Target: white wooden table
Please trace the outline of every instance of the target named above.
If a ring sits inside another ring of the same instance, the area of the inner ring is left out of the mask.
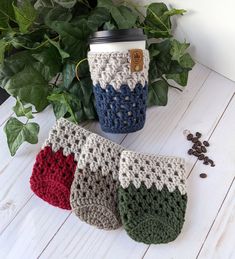
[[[165,259],[171,258],[188,259],[198,258],[229,259],[235,258],[235,115],[235,83],[202,66],[198,63],[190,74],[188,86],[182,94],[174,89],[170,90],[168,105],[164,107],[155,107],[148,110],[146,124],[143,130],[132,134],[124,135],[114,135],[102,133],[97,123],[86,125],[92,130],[111,139],[127,148],[150,153],[181,156],[185,158],[188,178],[188,204],[185,223],[181,234],[174,242],[162,245],[147,245],[135,242],[126,235],[123,229],[112,231],[105,231],[99,230],[82,222],[70,212],[50,206],[34,195],[29,186],[29,180],[36,155],[40,148],[55,120],[50,107],[42,113],[37,115],[35,119],[41,126],[38,145],[24,144],[17,153],[15,157],[10,156],[7,146],[3,128],[6,121],[12,114],[13,99],[8,99],[0,108],[0,259],[11,258],[21,258],[25,259],[40,258],[63,258],[122,259],[126,258]],[[184,129],[202,132],[204,138],[210,141],[209,154],[217,164],[214,168],[204,165],[194,157],[186,154],[190,146],[183,134]],[[201,172],[209,174],[207,178],[203,179],[198,176]]]

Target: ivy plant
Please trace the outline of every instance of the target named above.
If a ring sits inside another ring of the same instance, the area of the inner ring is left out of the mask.
[[[48,105],[52,105],[56,118],[64,117],[76,123],[87,120],[98,119],[94,103],[94,96],[92,90],[92,83],[86,57],[89,50],[88,38],[92,32],[99,30],[106,30],[136,28],[142,28],[148,37],[147,46],[150,54],[148,106],[161,106],[167,104],[168,89],[172,86],[169,82],[173,80],[179,85],[183,87],[187,86],[188,74],[195,64],[188,52],[189,43],[177,41],[172,34],[172,28],[171,17],[177,15],[183,15],[186,10],[176,9],[170,9],[163,3],[156,2],[146,6],[146,12],[144,16],[135,5],[126,1],[120,4],[116,4],[110,0],[26,0],[22,1],[12,0],[0,0],[0,86],[17,100],[13,109],[15,115],[8,120],[4,127],[11,155],[15,155],[17,150],[23,142],[36,143],[38,139],[39,125],[31,121],[36,113],[42,112]],[[23,117],[24,123],[16,117]]]

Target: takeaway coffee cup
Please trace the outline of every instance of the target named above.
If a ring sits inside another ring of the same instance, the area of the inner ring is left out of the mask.
[[[96,108],[101,126],[102,130],[106,132],[117,133],[127,133],[134,132],[143,128],[145,122],[148,84],[149,52],[145,49],[146,41],[146,37],[143,33],[143,29],[121,29],[123,30],[100,31],[93,33],[89,39],[90,49],[88,56],[89,67],[93,84],[93,88],[96,104]]]

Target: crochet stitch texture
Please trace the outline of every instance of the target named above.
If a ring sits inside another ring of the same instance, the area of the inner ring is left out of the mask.
[[[64,119],[59,119],[49,133],[49,137],[45,142],[41,150],[37,156],[36,161],[33,167],[32,175],[30,179],[30,185],[33,192],[42,199],[54,206],[69,210],[71,209],[69,200],[70,194],[70,189],[74,176],[75,169],[83,146],[90,132],[80,127],[79,126]]]
[[[135,88],[136,84],[140,83],[143,87],[148,80],[149,58],[149,54],[148,50],[143,50],[143,58],[144,63],[143,70],[138,72],[131,72],[131,57],[129,51],[103,52],[102,53],[98,52],[88,52],[89,70],[90,68],[91,77],[94,85],[99,84],[102,89],[106,89],[108,85],[112,85],[115,91],[119,91],[122,85],[128,85],[131,91]]]
[[[72,209],[80,219],[90,224],[102,229],[117,229],[120,225],[120,217],[117,206],[117,191],[119,184],[118,180],[119,162],[120,156],[123,149],[122,147],[102,137],[92,133],[88,138],[85,146],[82,152],[75,174],[74,180],[71,189],[71,193],[70,200]]]
[[[143,55],[144,63],[143,70],[138,72],[131,72],[131,68],[130,64],[131,60],[130,51],[104,53],[106,52],[100,53],[88,52],[88,58],[89,66],[93,83],[93,90],[95,97],[97,111],[102,130],[106,132],[117,133],[127,133],[139,130],[144,126],[146,114],[148,81],[149,57],[148,50],[143,50]]]
[[[120,165],[120,171],[119,175],[120,185],[118,193],[119,209],[123,225],[129,236],[136,241],[151,244],[167,243],[174,240],[180,233],[183,225],[187,201],[187,197],[185,185],[185,169],[184,160],[180,158],[149,155],[142,154],[129,151],[123,151],[121,156]]]

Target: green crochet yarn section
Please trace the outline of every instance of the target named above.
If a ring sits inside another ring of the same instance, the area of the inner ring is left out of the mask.
[[[170,192],[165,185],[161,191],[156,189],[155,185],[148,190],[144,184],[141,184],[140,188],[135,188],[133,184],[130,184],[128,188],[124,189],[120,186],[118,192],[119,209],[123,225],[129,236],[136,241],[148,244],[152,244],[167,243],[174,240],[180,233],[183,225],[187,201],[187,195],[181,195],[180,191],[177,188],[174,192]]]

